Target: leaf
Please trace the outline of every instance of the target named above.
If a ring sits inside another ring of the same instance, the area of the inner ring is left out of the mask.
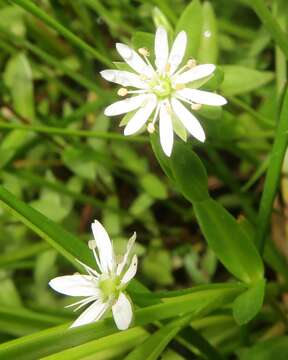
[[[219,49],[218,48],[217,22],[215,16],[213,8],[210,2],[204,2],[202,8],[203,19],[201,39],[200,42],[200,46],[196,60],[200,63],[210,63],[215,64],[217,63],[218,53]]]
[[[94,266],[93,258],[86,245],[78,239],[66,231],[60,226],[54,223],[39,212],[16,198],[4,188],[0,186],[0,200],[9,208],[30,228],[45,240],[78,268],[79,268],[79,264],[75,261],[75,257],[89,265]]]
[[[288,336],[280,336],[264,341],[260,341],[250,348],[241,352],[240,356],[240,360],[276,360],[274,359],[281,360],[287,360],[288,356]]]
[[[199,49],[201,36],[202,26],[202,8],[199,0],[193,0],[185,9],[182,13],[177,23],[175,32],[176,34],[183,30],[187,33],[187,46],[185,56],[183,62],[190,58],[196,58],[198,49]]]
[[[182,142],[176,142],[174,146],[172,155],[170,160],[171,166],[174,176],[175,182],[177,187],[186,198],[191,202],[202,201],[209,197],[208,190],[208,180],[206,171],[201,161],[191,148],[191,143],[185,144]]]
[[[233,304],[233,315],[236,321],[239,325],[243,325],[247,323],[255,317],[260,310],[262,306],[264,298],[265,292],[265,279],[261,279],[255,283],[251,284],[251,287],[244,292],[236,298]]]
[[[245,282],[250,283],[263,279],[263,263],[259,254],[252,240],[248,237],[246,233],[229,212],[213,199],[208,199],[201,202],[194,203],[194,211],[201,229],[208,243],[227,270],[237,278]]]
[[[171,322],[167,325],[164,326],[157,331],[147,339],[140,345],[133,350],[130,354],[123,359],[125,360],[143,360],[141,359],[150,360],[157,360],[171,340],[172,340],[183,327],[187,325],[190,319],[190,315],[189,317],[184,317]]]
[[[274,72],[264,71],[260,71],[242,66],[234,65],[223,65],[221,67],[224,72],[224,80],[220,87],[224,94],[229,96],[236,95],[252,91],[263,86],[273,80],[274,76]]]
[[[95,159],[89,158],[89,149],[81,149],[74,147],[67,147],[62,154],[62,158],[63,162],[71,171],[79,176],[84,179],[95,180],[97,163],[95,163]]]
[[[14,110],[22,116],[28,119],[33,121],[35,116],[34,106],[33,83],[32,72],[29,61],[24,53],[20,53],[12,57],[11,57],[7,63],[4,74],[4,79],[5,83],[9,89],[12,97]]]
[[[33,122],[35,115],[34,104],[33,83],[32,72],[29,61],[24,53],[19,53],[9,59],[4,72],[4,80],[11,93],[13,108],[19,115]],[[0,146],[1,158],[0,167],[4,167],[13,157],[17,151],[31,141],[36,136],[32,133],[28,133],[21,130],[13,130],[5,137]]]
[[[155,283],[160,285],[165,286],[173,284],[172,267],[172,260],[171,255],[166,249],[156,248],[152,248],[146,255],[143,259],[142,264],[142,268],[143,274]]]
[[[35,360],[65,349],[82,344],[88,341],[94,340],[115,333],[117,329],[112,319],[108,318],[98,322],[83,326],[70,329],[68,328],[69,324],[65,324],[8,342],[0,344],[0,359]],[[151,322],[167,318],[171,318],[179,315],[179,308],[183,315],[188,313],[196,317],[212,311],[219,307],[229,304],[237,295],[243,291],[243,286],[238,284],[227,285],[208,288],[198,290],[195,286],[192,292],[186,295],[168,298],[162,303],[135,310],[135,315],[134,326],[142,326]],[[138,293],[141,298],[143,293]]]
[[[151,173],[149,173],[144,175],[140,178],[140,182],[144,190],[151,196],[156,199],[162,199],[162,200],[167,198],[167,191],[165,186],[158,177]]]

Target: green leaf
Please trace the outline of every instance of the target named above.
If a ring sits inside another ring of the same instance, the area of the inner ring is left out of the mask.
[[[66,324],[52,328],[8,342],[4,343],[0,345],[0,359],[34,360],[65,349],[82,344],[88,341],[94,340],[115,333],[117,329],[112,319],[110,318],[95,323],[75,328],[69,329],[69,324]],[[199,317],[231,302],[237,295],[243,291],[243,287],[240,283],[227,285],[201,289],[197,292],[197,287],[193,288],[192,293],[170,298],[166,298],[165,303],[162,303],[135,310],[135,315],[134,326],[142,326],[151,322],[167,318],[171,318],[179,315],[179,308],[183,315],[190,313],[194,317]],[[139,293],[139,297],[143,297],[143,293]]]
[[[79,176],[84,179],[95,180],[97,163],[96,164],[94,159],[89,158],[90,153],[89,149],[81,149],[74,147],[67,147],[62,154],[62,158],[63,162],[71,171]]]
[[[171,322],[167,325],[164,326],[153,334],[140,345],[133,350],[129,355],[124,358],[124,360],[143,360],[141,359],[150,360],[157,360],[164,350],[168,344],[178,333],[183,327],[187,325],[190,319],[190,316],[181,318]]]
[[[75,257],[89,265],[94,266],[94,260],[86,245],[78,239],[66,231],[60,226],[54,223],[39,212],[16,198],[4,188],[0,186],[0,200],[9,208],[30,228],[45,240],[78,268],[79,268],[79,264],[75,261]]]
[[[265,279],[261,279],[255,283],[251,284],[250,288],[236,298],[233,304],[233,314],[236,321],[239,325],[243,325],[247,323],[255,317],[260,310],[262,306],[264,298],[265,292]]]
[[[273,80],[274,76],[274,72],[264,71],[260,71],[242,66],[234,65],[223,65],[221,67],[224,72],[224,80],[220,88],[224,94],[229,96],[233,95],[237,95],[249,92],[261,87],[266,84]]]
[[[123,332],[117,332],[112,335],[103,337],[99,339],[93,340],[83,344],[51,355],[41,359],[46,360],[82,360],[87,358],[91,356],[94,358],[105,359],[109,358],[114,357],[124,356],[131,348],[135,347],[143,342],[148,336],[148,332],[141,328],[136,327]]]
[[[13,109],[20,115],[30,121],[33,121],[35,116],[34,104],[33,83],[32,72],[29,61],[24,53],[19,53],[8,60],[4,73],[4,80],[7,87],[9,88],[12,99]],[[0,146],[1,157],[0,166],[1,167],[5,166],[13,157],[17,151],[29,142],[34,138],[34,134],[19,130],[12,131],[5,137]]]
[[[264,341],[260,341],[250,348],[240,353],[240,360],[276,360],[274,359],[281,360],[287,360],[288,356],[288,336],[281,336],[277,337]]]
[[[199,0],[193,0],[185,9],[182,13],[177,23],[176,28],[176,34],[183,30],[187,32],[187,46],[184,61],[191,57],[196,58],[200,43],[202,27],[202,18],[203,20],[202,12],[202,8]]]
[[[204,2],[202,9],[203,18],[202,31],[200,43],[200,47],[198,51],[197,61],[200,63],[209,63],[216,64],[218,56],[218,48],[217,23],[214,12],[213,8],[210,2]]]
[[[158,177],[151,173],[142,176],[140,180],[140,182],[144,190],[151,196],[156,199],[162,199],[162,200],[167,198],[167,191],[165,186]]]
[[[12,98],[13,102],[13,106],[17,113],[26,118],[33,121],[35,116],[34,107],[33,83],[32,72],[28,59],[24,53],[19,53],[11,58],[8,62],[4,74],[4,80],[11,93]]]
[[[201,201],[209,198],[208,189],[208,180],[206,170],[198,156],[194,152],[191,147],[191,143],[186,144],[182,142],[176,142],[174,145],[173,152],[171,158],[171,166],[174,176],[175,182],[177,187],[181,192],[188,200],[192,202]]]
[[[216,255],[229,272],[242,281],[249,283],[263,279],[263,263],[259,254],[252,240],[248,237],[246,233],[229,212],[213,199],[208,199],[204,201],[194,203],[194,211],[201,229],[210,247],[212,248]]]

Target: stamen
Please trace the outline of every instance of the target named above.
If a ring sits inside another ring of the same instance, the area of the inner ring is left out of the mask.
[[[95,240],[89,240],[88,242],[88,246],[90,250],[96,249],[97,248],[97,244]]]
[[[144,81],[147,80],[147,76],[145,74],[141,74],[140,76],[140,80]]]
[[[175,90],[181,90],[185,88],[185,84],[179,83],[178,82],[175,86]]]
[[[147,130],[150,134],[154,133],[155,129],[155,127],[153,123],[151,122],[150,123],[149,122],[147,126]]]
[[[194,59],[189,59],[187,62],[187,66],[191,69],[195,67],[197,64],[196,60]]]
[[[165,72],[168,73],[169,73],[171,68],[171,64],[169,63],[167,63],[165,67]]]
[[[120,88],[117,92],[118,95],[122,97],[126,96],[128,94],[128,90],[125,88]]]
[[[191,105],[191,109],[196,111],[201,109],[202,105],[203,104],[196,103],[192,103]]]
[[[139,48],[138,50],[139,54],[145,57],[149,57],[150,55],[150,53],[148,49],[146,48]]]

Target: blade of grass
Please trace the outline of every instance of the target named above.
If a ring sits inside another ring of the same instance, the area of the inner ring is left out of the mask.
[[[263,24],[269,32],[272,37],[278,45],[282,50],[286,57],[287,60],[288,58],[288,44],[287,35],[281,28],[279,24],[276,20],[272,15],[268,8],[265,4],[263,0],[254,0],[251,2],[251,6],[254,10],[257,15],[260,19]]]
[[[11,2],[16,4],[43,21],[47,25],[51,27],[68,40],[73,44],[83,50],[87,52],[104,65],[109,67],[113,67],[111,61],[104,56],[94,48],[76,35],[71,31],[49,15],[43,10],[31,1],[27,0],[11,0]]]
[[[139,136],[129,137],[119,134],[108,132],[100,132],[89,130],[81,130],[62,128],[46,126],[37,126],[39,125],[28,126],[15,123],[0,122],[0,129],[19,129],[27,131],[34,132],[42,133],[52,135],[57,135],[75,137],[92,137],[100,139],[129,142],[137,142],[144,143],[149,141],[149,139],[143,136]]]
[[[279,184],[283,159],[286,151],[288,139],[288,90],[286,89],[281,109],[280,117],[275,136],[275,138],[271,153],[270,159],[260,203],[259,213],[258,215],[256,231],[256,243],[260,252],[263,253],[267,232],[273,207],[273,203]]]

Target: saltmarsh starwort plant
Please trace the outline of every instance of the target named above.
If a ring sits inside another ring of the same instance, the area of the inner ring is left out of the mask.
[[[124,130],[124,135],[131,135],[137,133],[147,123],[147,130],[152,134],[155,130],[155,124],[159,117],[159,128],[160,140],[163,151],[168,157],[172,153],[174,138],[173,130],[179,134],[188,132],[201,142],[205,142],[205,133],[198,119],[194,116],[193,111],[199,109],[202,105],[221,106],[227,103],[224,97],[214,93],[197,89],[200,79],[203,86],[216,69],[214,64],[204,64],[198,65],[194,59],[189,60],[180,68],[186,50],[187,36],[185,30],[178,33],[169,53],[169,48],[167,31],[162,27],[158,27],[156,32],[154,49],[155,53],[155,66],[149,56],[149,49],[139,48],[137,52],[125,44],[117,43],[116,48],[121,57],[130,67],[132,71],[116,70],[101,70],[101,76],[108,81],[124,86],[118,90],[118,96],[134,95],[124,100],[118,101],[109,106],[105,110],[105,115],[112,116],[133,112]],[[191,106],[189,111],[182,102]],[[136,88],[128,91],[126,87]]]
[[[137,270],[137,256],[132,254],[136,236],[135,232],[128,242],[126,251],[122,259],[117,261],[117,257],[114,252],[112,243],[105,229],[96,219],[92,224],[92,229],[94,240],[90,240],[89,247],[93,252],[95,260],[97,266],[97,270],[92,268],[78,260],[89,275],[77,274],[57,277],[51,280],[49,284],[52,288],[58,292],[70,296],[85,298],[68,306],[77,306],[75,311],[89,304],[89,306],[77,319],[70,327],[75,327],[98,321],[112,308],[113,316],[118,329],[123,330],[127,329],[131,323],[133,314],[131,301],[125,292],[126,287],[130,281],[135,275]]]

